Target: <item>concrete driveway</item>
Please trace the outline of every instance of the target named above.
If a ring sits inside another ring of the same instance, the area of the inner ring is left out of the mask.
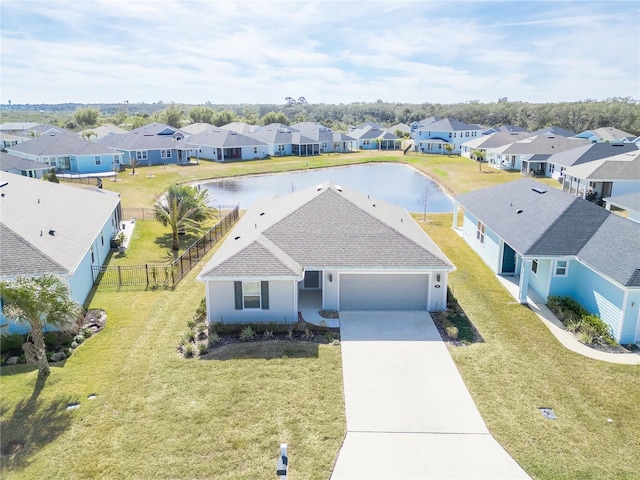
[[[341,312],[340,316],[347,429],[347,434],[332,475],[332,480],[361,479],[517,479],[530,478],[490,435],[474,403],[429,314],[425,312]]]

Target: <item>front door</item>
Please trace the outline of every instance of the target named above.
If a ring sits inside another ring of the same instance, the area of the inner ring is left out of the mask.
[[[502,274],[509,273],[515,273],[515,252],[513,248],[508,245],[509,244],[504,243],[503,251],[502,268]]]
[[[320,288],[320,271],[306,271],[304,277],[304,283],[303,285],[304,289],[316,289]]]

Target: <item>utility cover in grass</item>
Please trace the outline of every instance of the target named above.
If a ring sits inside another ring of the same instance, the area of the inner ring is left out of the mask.
[[[554,413],[552,408],[544,407],[540,407],[539,409],[544,417],[547,419],[557,419],[557,417]]]

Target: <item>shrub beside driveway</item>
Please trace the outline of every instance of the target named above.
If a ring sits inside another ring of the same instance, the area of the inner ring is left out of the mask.
[[[639,401],[640,395],[640,368],[595,361],[565,350],[529,307],[516,303],[482,261],[451,228],[452,215],[431,215],[432,222],[422,226],[458,269],[449,276],[449,282],[459,303],[478,330],[484,341],[463,347],[450,347],[450,352],[490,431],[498,441],[533,478],[559,479],[639,478],[640,460],[637,450],[637,433],[640,429]],[[558,416],[557,420],[546,420],[539,411],[539,407],[551,407]]]

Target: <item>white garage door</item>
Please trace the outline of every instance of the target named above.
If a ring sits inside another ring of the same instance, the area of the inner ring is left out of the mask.
[[[402,274],[340,274],[340,309],[377,310],[426,310],[428,303],[428,292],[429,274],[418,275]]]

